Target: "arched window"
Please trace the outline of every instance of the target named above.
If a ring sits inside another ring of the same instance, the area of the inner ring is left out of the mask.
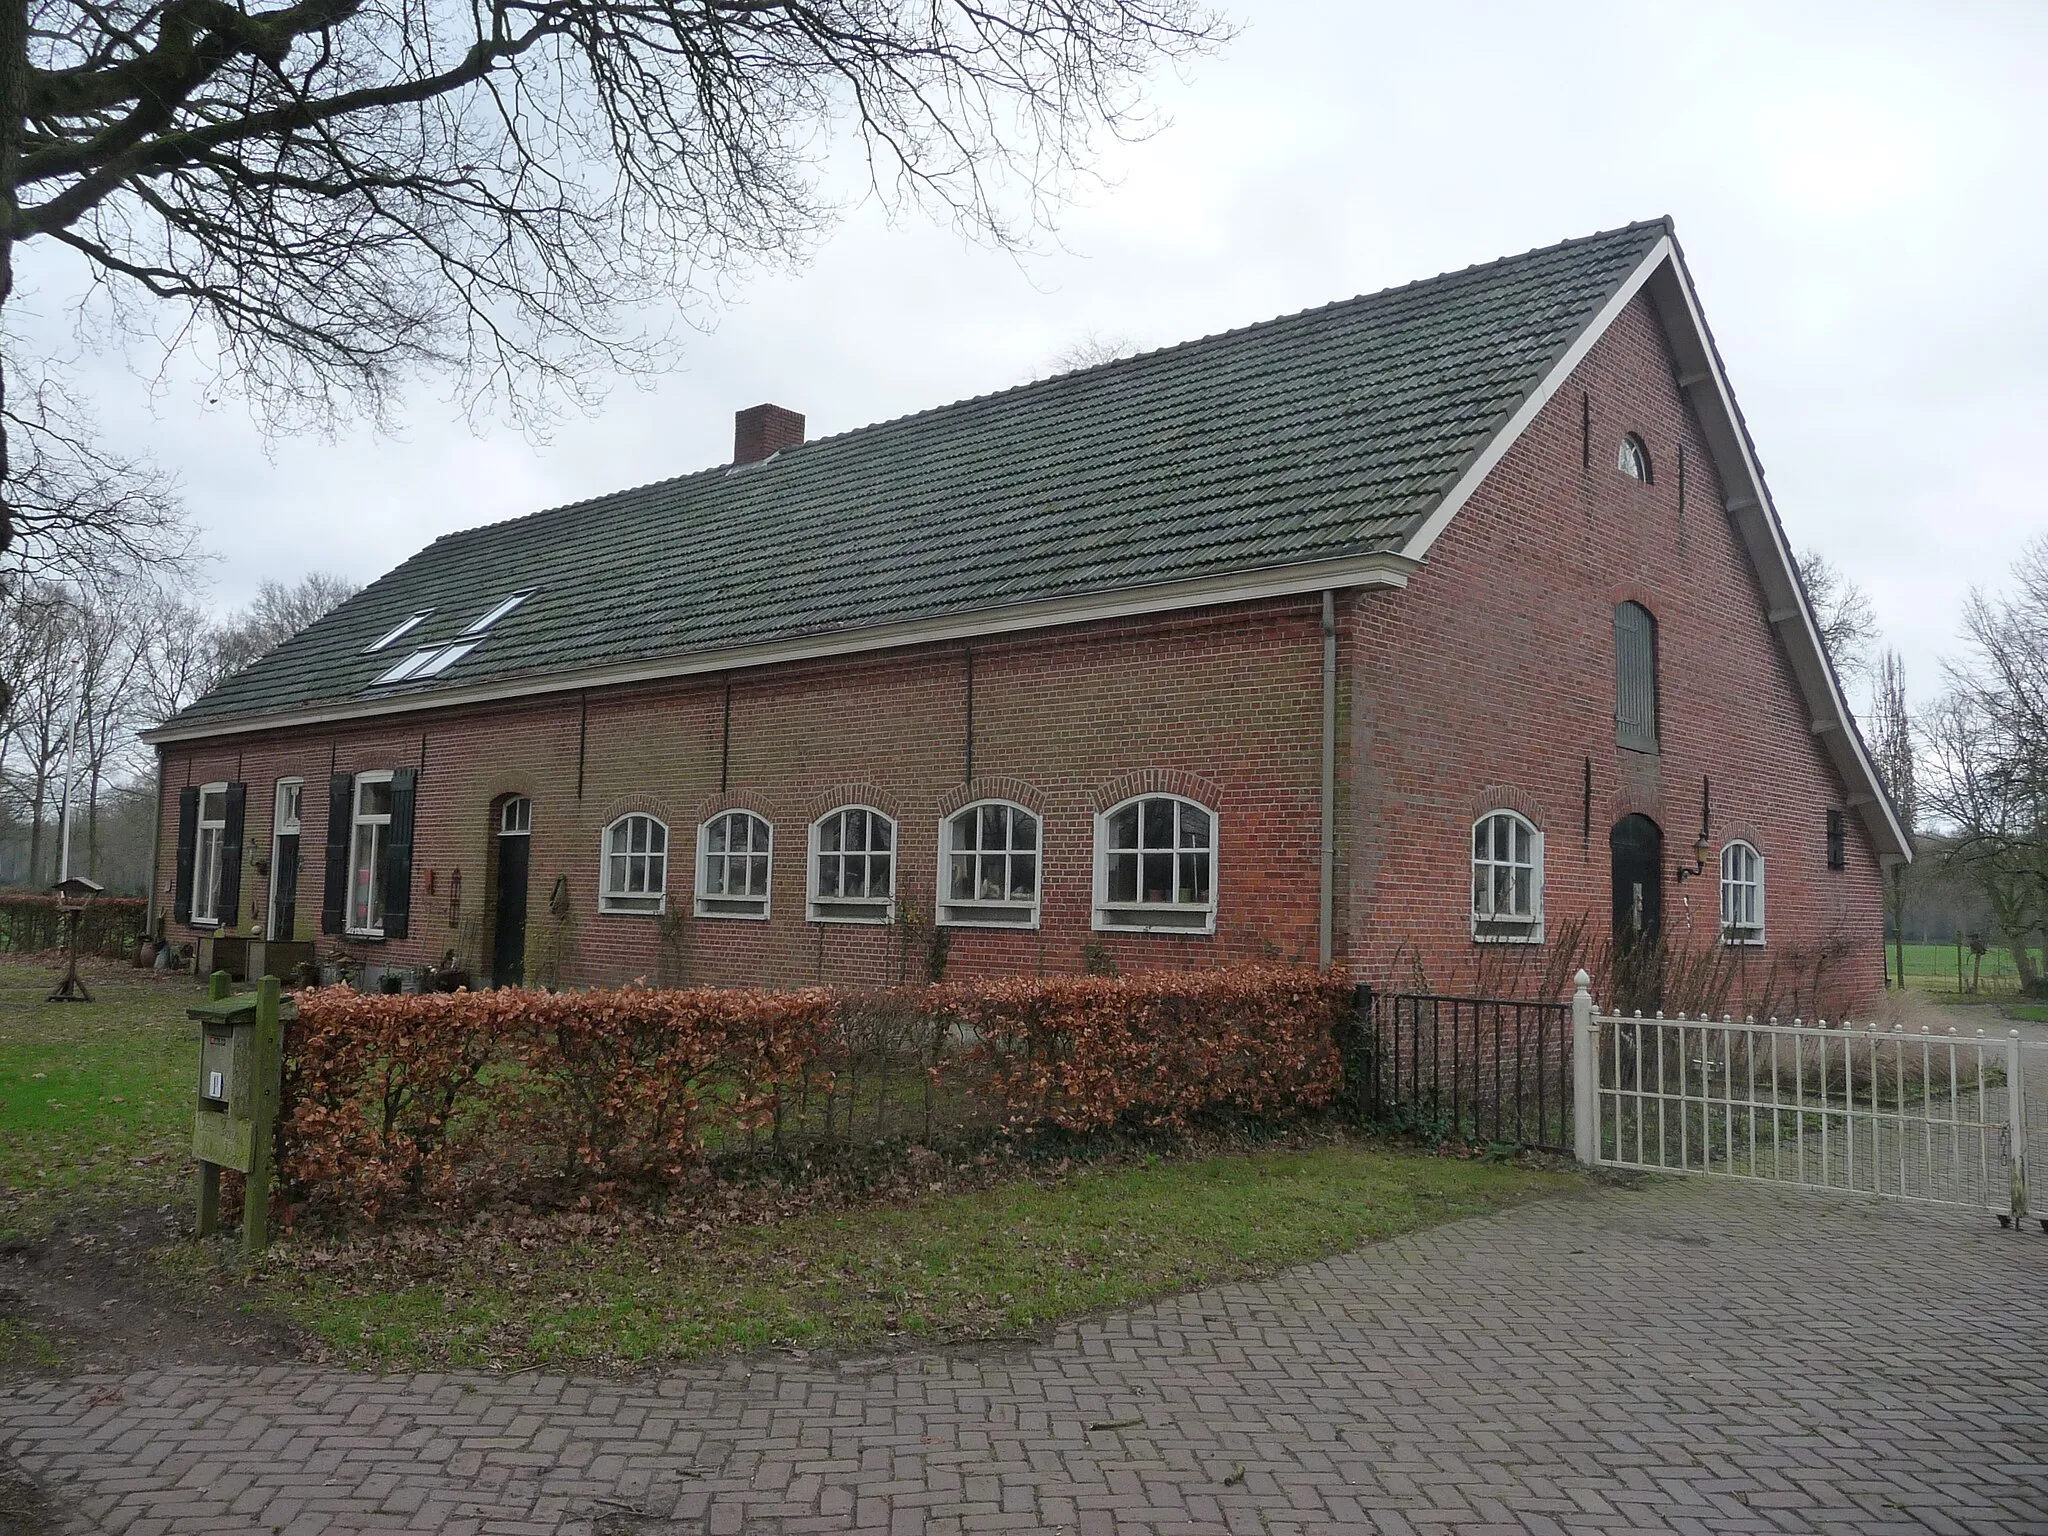
[[[1646,484],[1652,483],[1653,477],[1651,462],[1647,449],[1642,439],[1634,433],[1623,435],[1619,445],[1617,466],[1621,473]]]
[[[1514,812],[1502,810],[1483,815],[1473,826],[1471,921],[1474,939],[1489,942],[1541,942],[1542,936],[1542,836],[1532,822]]]
[[[714,816],[700,827],[695,915],[702,917],[764,920],[769,916],[772,828],[766,820],[750,812],[735,809]]]
[[[809,919],[822,922],[889,922],[893,917],[896,827],[892,819],[871,807],[850,806],[833,809],[811,825]]]
[[[1759,851],[1747,841],[1736,840],[1723,845],[1720,862],[1720,903],[1722,936],[1726,944],[1761,944],[1764,939],[1764,861]]]
[[[1631,601],[1618,604],[1614,610],[1616,666],[1616,712],[1617,744],[1623,748],[1651,752],[1659,751],[1657,623],[1645,607]]]
[[[1099,929],[1214,931],[1216,824],[1213,811],[1179,796],[1155,795],[1128,800],[1096,818],[1095,897],[1094,926]]]
[[[986,801],[965,807],[946,818],[941,827],[941,848],[939,921],[954,926],[1037,926],[1040,907],[1041,845],[1039,817],[1022,807],[1005,801]]]
[[[634,813],[620,817],[607,827],[604,840],[604,865],[600,896],[601,913],[659,913],[665,909],[668,827],[652,815]]]

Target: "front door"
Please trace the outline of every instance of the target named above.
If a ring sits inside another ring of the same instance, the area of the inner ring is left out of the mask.
[[[496,883],[491,978],[494,987],[523,985],[529,867],[531,805],[529,800],[518,797],[505,801],[500,809],[496,841]]]
[[[1610,834],[1613,922],[1614,982],[1618,1007],[1655,1009],[1661,998],[1661,879],[1663,848],[1661,828],[1647,816],[1632,814],[1617,821]]]

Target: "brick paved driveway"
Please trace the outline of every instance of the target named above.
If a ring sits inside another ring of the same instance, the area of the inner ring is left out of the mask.
[[[1320,1531],[2048,1531],[2048,1237],[2000,1232],[1987,1220],[1745,1186],[1676,1181],[1567,1200],[1442,1227],[1252,1285],[1226,1286],[1064,1330],[1043,1347],[829,1364],[779,1360],[684,1370],[630,1382],[444,1375],[372,1378],[315,1368],[161,1370],[127,1377],[0,1382],[0,1448],[69,1505],[74,1528],[130,1532],[355,1531],[635,1533],[1026,1530],[1286,1533]]]

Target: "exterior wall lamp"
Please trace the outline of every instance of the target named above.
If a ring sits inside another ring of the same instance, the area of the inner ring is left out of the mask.
[[[1702,781],[1701,822],[1700,834],[1692,849],[1693,864],[1689,867],[1681,861],[1674,868],[1676,883],[1682,884],[1686,879],[1705,874],[1708,862],[1716,855],[1710,836],[1711,810],[1710,781],[1704,775]]]

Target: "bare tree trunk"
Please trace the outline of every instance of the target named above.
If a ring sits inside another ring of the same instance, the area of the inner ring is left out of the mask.
[[[11,295],[14,274],[12,256],[18,232],[19,199],[17,189],[18,166],[30,81],[28,0],[0,0],[0,316],[4,316]],[[13,542],[12,491],[8,435],[0,420],[0,555],[4,555]],[[4,369],[0,369],[0,411],[6,405]],[[6,704],[8,684],[0,680],[0,708]]]

